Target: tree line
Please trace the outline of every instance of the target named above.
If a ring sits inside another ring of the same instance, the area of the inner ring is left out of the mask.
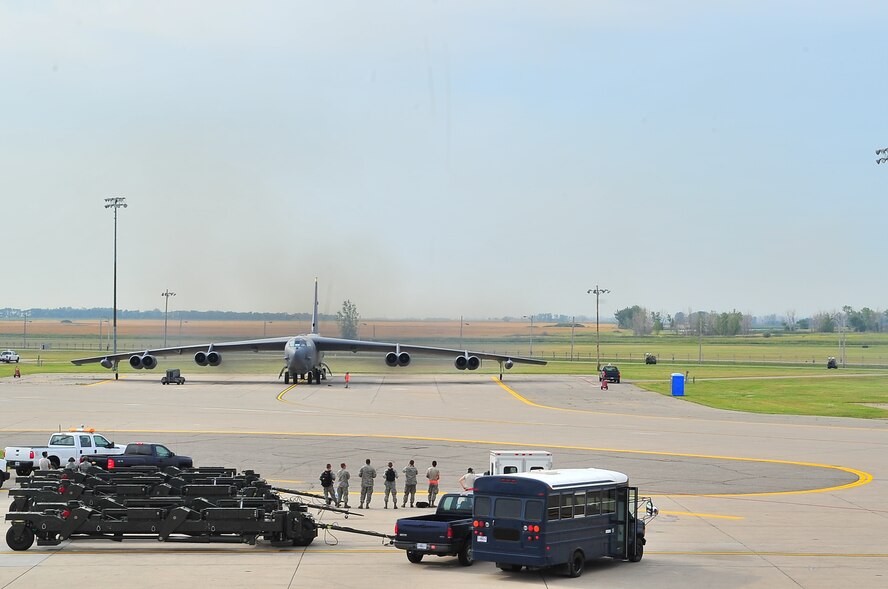
[[[756,323],[756,318],[738,311],[722,312],[715,311],[679,312],[672,314],[650,311],[638,304],[615,311],[614,315],[619,327],[623,329],[631,329],[635,335],[659,334],[666,331],[674,334],[732,336],[750,334]],[[847,305],[839,312],[820,312],[808,318],[797,319],[795,311],[788,310],[778,326],[787,332],[804,331],[822,333],[832,333],[841,331],[868,332],[877,332],[888,331],[888,311],[874,310],[868,307],[857,310]]]

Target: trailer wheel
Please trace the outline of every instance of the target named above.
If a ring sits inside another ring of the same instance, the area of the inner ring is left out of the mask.
[[[60,459],[56,456],[50,456],[49,459],[51,464],[54,469],[58,469],[60,466]]]
[[[168,383],[168,379],[166,377],[162,377],[161,381],[162,385],[167,385]]]
[[[15,471],[18,476],[26,476],[30,475],[32,471],[32,467],[28,466],[23,466],[15,468]]]
[[[184,377],[180,377],[178,381],[178,385],[183,385],[185,383],[185,379]]]
[[[633,545],[634,549],[628,559],[629,562],[638,562],[642,560],[644,549],[644,541],[642,537],[637,537]]]
[[[291,542],[295,546],[309,546],[314,540],[313,536],[308,538],[296,538]]]
[[[585,562],[585,557],[582,551],[576,549],[567,564],[567,568],[568,576],[572,578],[580,577],[583,573]]]
[[[417,564],[421,562],[423,558],[423,554],[419,552],[408,550],[406,554],[407,554],[407,559],[412,563]]]
[[[9,528],[6,535],[6,540],[9,547],[10,548],[15,551],[23,551],[29,549],[33,544],[35,538],[35,534],[31,529],[22,525],[16,525]]]
[[[471,538],[469,538],[462,550],[458,553],[458,560],[461,566],[470,566],[474,563],[473,555],[473,551]]]

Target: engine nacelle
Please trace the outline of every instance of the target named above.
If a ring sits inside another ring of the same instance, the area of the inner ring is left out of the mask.
[[[410,355],[406,352],[401,352],[398,356],[398,365],[402,367],[407,367],[410,363],[411,359]]]
[[[105,369],[110,369],[114,366],[111,360],[107,358],[104,358],[100,363],[102,367],[107,368]]]
[[[208,363],[207,358],[207,353],[202,351],[198,351],[194,356],[194,362],[200,366],[207,366]]]
[[[478,369],[481,365],[481,361],[478,357],[474,356],[470,356],[467,361],[467,370],[474,370]]]
[[[143,355],[134,355],[130,357],[129,362],[130,366],[135,369],[152,369],[156,367],[157,361],[155,357],[147,354]]]
[[[506,370],[510,369],[514,366],[514,362],[510,359],[507,359],[503,364]]]
[[[211,366],[218,366],[221,364],[222,360],[221,354],[215,351],[211,351],[206,355],[207,363]]]
[[[385,361],[386,365],[390,367],[394,367],[398,365],[398,355],[394,352],[388,352],[385,357]]]
[[[468,366],[468,359],[465,355],[461,355],[456,357],[454,364],[455,367],[460,370],[465,370]]]

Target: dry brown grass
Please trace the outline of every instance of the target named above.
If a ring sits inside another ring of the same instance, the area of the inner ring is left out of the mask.
[[[459,338],[459,321],[418,321],[368,320],[360,322],[359,333],[361,339],[391,340],[401,338]],[[189,339],[200,337],[212,338],[216,337],[263,338],[263,321],[182,321],[181,330],[182,336]],[[63,323],[58,320],[34,320],[28,324],[28,336],[86,337],[99,336],[99,321],[76,320],[71,323]],[[479,339],[515,337],[527,337],[530,332],[530,322],[470,321],[463,328],[463,338],[468,339]],[[163,320],[118,320],[118,333],[119,337],[163,337]],[[265,336],[270,337],[289,336],[309,332],[310,321],[275,321],[265,325]],[[534,335],[562,333],[569,334],[571,327],[555,327],[550,323],[540,323],[534,322]],[[0,321],[0,334],[21,337],[23,325],[21,321]],[[320,332],[325,335],[338,336],[339,328],[335,321],[321,321]],[[178,321],[168,321],[168,333],[170,337],[178,336],[180,325]],[[594,333],[594,322],[577,328],[577,334]],[[604,324],[600,326],[602,333],[615,331],[616,325]],[[105,323],[102,327],[103,334],[107,334],[111,324]]]

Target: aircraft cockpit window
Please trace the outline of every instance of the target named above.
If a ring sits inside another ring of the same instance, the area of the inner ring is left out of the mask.
[[[297,349],[305,346],[306,344],[305,340],[301,339],[294,339],[293,342],[293,347]]]

